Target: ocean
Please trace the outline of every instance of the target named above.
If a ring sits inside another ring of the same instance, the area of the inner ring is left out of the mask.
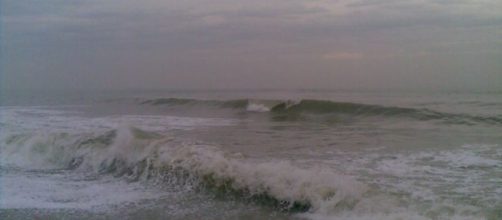
[[[0,219],[299,219],[347,219],[351,220],[376,219],[502,219],[502,92],[445,92],[292,90],[154,91],[131,91],[99,92],[3,92],[0,105]]]

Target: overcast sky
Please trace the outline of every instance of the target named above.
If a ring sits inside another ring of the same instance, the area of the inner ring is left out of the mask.
[[[176,89],[300,88],[338,89],[449,88],[477,88],[502,89],[502,0],[242,0],[0,0],[1,14],[0,38],[1,48],[1,87],[6,88],[32,88],[125,89],[129,88]]]

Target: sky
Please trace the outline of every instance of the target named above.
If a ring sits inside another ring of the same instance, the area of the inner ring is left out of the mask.
[[[497,0],[260,0],[30,0],[0,0],[0,87],[8,89],[263,89],[447,89],[489,89],[502,90],[502,1]]]

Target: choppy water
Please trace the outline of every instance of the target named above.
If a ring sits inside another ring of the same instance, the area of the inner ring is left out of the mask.
[[[0,219],[50,218],[55,219],[277,219],[502,219],[502,93],[407,93],[308,91],[278,91],[190,92],[109,93],[97,95],[83,94],[16,94],[4,99],[0,110]]]

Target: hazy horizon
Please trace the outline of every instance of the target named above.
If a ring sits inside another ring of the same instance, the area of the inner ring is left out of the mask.
[[[312,0],[270,1],[204,1],[98,1],[65,1],[61,0],[31,1],[3,0],[0,4],[1,88],[5,90],[30,89],[116,90],[127,89],[184,89],[207,90],[249,89],[392,90],[477,90],[500,91],[502,86],[502,2],[493,0],[471,1],[434,0],[422,1],[414,0],[406,1],[384,0],[363,1],[357,0],[329,1]]]

